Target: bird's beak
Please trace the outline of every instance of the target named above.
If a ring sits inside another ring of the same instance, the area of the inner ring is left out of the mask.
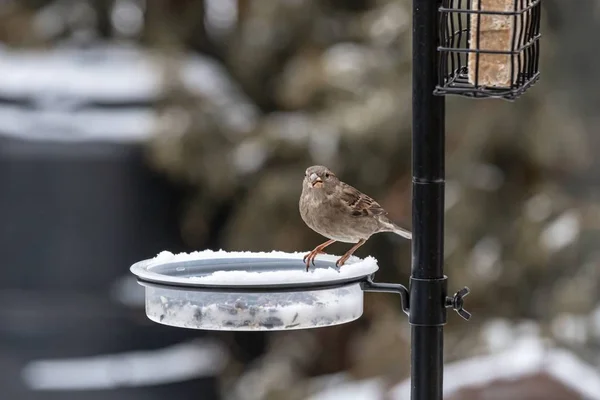
[[[312,187],[318,187],[322,186],[322,182],[323,183],[321,178],[316,175],[318,174],[312,173],[309,177],[310,185],[311,183]]]

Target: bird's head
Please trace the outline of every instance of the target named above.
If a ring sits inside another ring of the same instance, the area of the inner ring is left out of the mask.
[[[330,171],[326,166],[312,166],[306,169],[305,173],[304,184],[308,189],[320,189],[327,188],[333,185],[335,185],[338,180],[334,173]]]

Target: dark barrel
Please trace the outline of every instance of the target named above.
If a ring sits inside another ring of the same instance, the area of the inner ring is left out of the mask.
[[[82,139],[76,129],[61,136],[60,126],[70,127],[70,118],[83,108],[94,108],[68,96],[75,83],[71,82],[58,97],[63,101],[38,101],[27,89],[20,93],[0,87],[0,191],[0,384],[3,398],[15,400],[53,399],[68,400],[90,400],[217,399],[216,375],[224,358],[209,342],[206,332],[171,328],[153,323],[146,318],[143,308],[143,290],[129,272],[129,266],[140,259],[152,257],[162,250],[184,251],[178,226],[182,192],[148,168],[145,161],[143,140],[121,140],[119,119],[112,120],[110,111],[104,110],[107,138]],[[152,99],[136,104],[131,114],[139,113],[140,108],[150,110]],[[121,119],[130,112],[126,104],[113,107]],[[37,61],[41,72],[45,68],[43,58]],[[38,87],[41,97],[48,88]],[[22,66],[35,70],[31,65]]]

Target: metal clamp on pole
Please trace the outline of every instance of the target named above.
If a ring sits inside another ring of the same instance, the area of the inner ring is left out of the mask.
[[[398,293],[401,298],[401,303],[403,311],[408,315],[410,315],[409,310],[409,294],[408,289],[404,286],[400,284],[384,283],[377,283],[373,281],[373,277],[371,274],[365,281],[361,282],[361,288],[366,292],[375,292],[394,293]]]
[[[411,300],[411,308],[409,316],[409,323],[414,326],[441,326],[445,325],[447,317],[446,307],[447,293],[447,276],[437,279],[422,279],[411,277],[410,282]],[[427,301],[433,299],[439,299],[439,302],[433,301]]]

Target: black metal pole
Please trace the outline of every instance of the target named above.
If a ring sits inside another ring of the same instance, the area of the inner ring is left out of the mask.
[[[413,109],[412,132],[413,220],[412,265],[410,288],[410,321],[412,338],[411,351],[411,400],[442,400],[443,372],[443,326],[446,321],[446,279],[443,272],[444,195],[445,165],[444,98],[433,95],[437,80],[438,68],[438,9],[442,0],[413,0],[413,82],[412,93]]]

